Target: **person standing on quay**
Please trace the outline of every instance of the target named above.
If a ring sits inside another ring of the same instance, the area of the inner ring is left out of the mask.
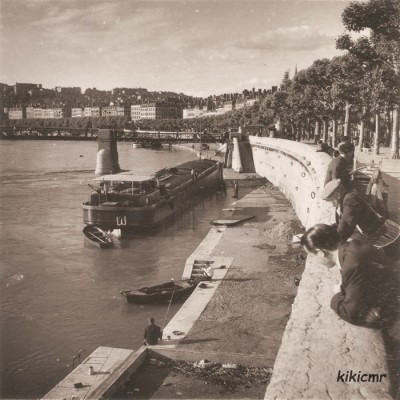
[[[238,198],[239,185],[237,180],[234,180],[234,193],[233,197],[236,198]]]
[[[162,338],[162,332],[160,327],[156,325],[155,326],[155,321],[153,317],[149,318],[149,322],[148,326],[146,326],[144,334],[144,345],[157,345],[159,340]]]

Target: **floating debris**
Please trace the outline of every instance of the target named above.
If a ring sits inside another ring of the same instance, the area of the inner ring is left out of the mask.
[[[269,383],[272,373],[272,368],[252,367],[241,364],[223,364],[223,365],[206,360],[202,360],[198,363],[192,363],[181,361],[172,361],[173,370],[186,376],[195,376],[209,383],[220,385],[233,392],[238,387],[256,383],[263,384]],[[206,368],[202,365],[207,364]]]

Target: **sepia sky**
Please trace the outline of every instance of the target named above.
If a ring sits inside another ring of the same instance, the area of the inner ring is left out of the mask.
[[[335,48],[335,38],[344,31],[340,15],[349,2],[338,0],[287,1],[281,0],[202,1],[70,0],[0,0],[0,82],[10,84],[17,82],[42,83],[44,87],[67,86],[93,87],[104,90],[120,87],[142,87],[152,90],[168,90],[198,96],[240,91],[254,87],[267,89],[281,82],[284,72],[289,70],[292,76],[296,63],[299,70],[308,67],[315,59],[341,54]]]

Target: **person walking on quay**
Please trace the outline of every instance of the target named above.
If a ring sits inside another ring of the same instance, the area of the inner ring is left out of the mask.
[[[374,328],[381,328],[389,326],[395,319],[397,311],[396,300],[396,295],[397,290],[391,261],[368,243],[355,240],[341,244],[341,239],[334,226],[323,224],[317,224],[311,228],[302,236],[301,243],[307,253],[316,256],[323,265],[329,268],[337,266],[340,270],[342,283],[335,290],[336,294],[331,299],[331,307],[340,318],[352,324]]]
[[[148,326],[146,326],[144,334],[144,345],[157,345],[159,340],[162,338],[162,332],[160,327],[156,325],[155,326],[155,321],[153,317],[149,318],[149,322]]]
[[[236,198],[238,198],[239,189],[239,185],[237,180],[234,180],[233,185],[234,183],[234,193],[233,197]]]
[[[339,234],[342,241],[344,242],[353,235],[354,232],[357,226],[362,233],[367,235],[376,231],[384,222],[383,218],[379,218],[376,212],[372,210],[372,207],[368,205],[366,201],[362,199],[355,189],[349,192],[347,192],[342,184],[340,179],[334,179],[326,184],[321,194],[321,198],[331,203],[336,207],[335,215],[337,226],[337,231]]]
[[[354,156],[354,146],[350,143],[343,143],[338,147],[339,156],[333,159],[330,163],[327,170],[325,181],[325,185],[329,182],[335,179],[340,179],[342,184],[347,191],[351,191],[352,187],[350,171],[348,167],[352,161]]]

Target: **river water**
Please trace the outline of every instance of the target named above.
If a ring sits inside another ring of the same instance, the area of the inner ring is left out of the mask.
[[[154,233],[143,235],[137,234],[117,241],[114,248],[101,250],[84,244],[81,205],[91,191],[87,184],[94,175],[97,147],[96,142],[0,141],[1,190],[0,194],[1,216],[0,326],[1,330],[0,367],[0,398],[38,398],[45,394],[71,371],[73,355],[84,349],[83,359],[99,346],[108,346],[135,349],[142,344],[144,327],[148,318],[153,315],[159,325],[169,321],[181,305],[173,304],[166,316],[167,306],[142,306],[126,303],[119,290],[153,285],[170,279],[180,279],[186,259],[195,249],[210,229],[210,221],[218,217],[221,209],[231,201],[231,196],[217,192]],[[170,167],[194,158],[194,153],[177,148],[159,150],[135,149],[128,143],[118,143],[120,168],[136,170],[141,175],[166,167]]]

